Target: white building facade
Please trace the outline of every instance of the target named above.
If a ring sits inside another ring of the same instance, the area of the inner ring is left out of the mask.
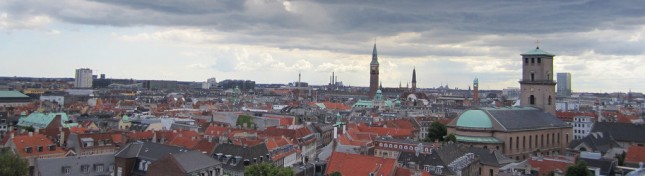
[[[573,120],[573,128],[574,132],[573,133],[574,139],[581,139],[585,137],[589,134],[592,129],[593,125],[593,118],[588,116],[575,116]]]
[[[93,79],[92,74],[92,70],[88,68],[80,68],[82,69],[77,69],[75,75],[75,82],[74,86],[77,88],[92,88],[92,83]]]

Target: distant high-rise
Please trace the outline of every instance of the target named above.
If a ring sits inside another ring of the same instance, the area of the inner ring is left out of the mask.
[[[473,105],[478,106],[480,101],[479,102],[478,88],[479,84],[478,83],[478,78],[475,78],[473,82]]]
[[[556,83],[553,79],[553,60],[555,55],[547,52],[538,47],[535,49],[527,52],[523,54],[521,54],[523,67],[522,78],[519,82],[521,91],[520,102],[520,106],[529,106],[539,108],[550,114],[555,115],[555,87]]]
[[[374,98],[375,95],[379,85],[379,66],[377,53],[376,44],[374,44],[373,52],[372,55],[372,59],[370,65],[370,84],[369,95],[370,99]]]
[[[566,73],[557,73],[557,96],[560,97],[567,97],[571,96],[572,91],[571,82],[571,75],[572,74],[564,72]]]
[[[92,70],[88,68],[82,68],[80,69],[76,69],[75,78],[75,84],[74,84],[76,88],[92,88],[92,84],[93,80]]]

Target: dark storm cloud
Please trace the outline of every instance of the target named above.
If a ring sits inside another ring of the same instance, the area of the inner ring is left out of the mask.
[[[534,45],[533,41],[540,38],[548,48],[566,48],[566,51],[550,50],[557,53],[574,55],[589,50],[594,50],[598,53],[620,55],[634,55],[643,54],[643,46],[623,41],[608,42],[596,40],[595,36],[566,35],[595,30],[636,30],[645,24],[645,1],[606,1],[602,0],[546,1],[429,1],[425,0],[407,1],[376,0],[366,1],[331,0],[308,1],[252,0],[202,0],[182,1],[160,0],[98,0],[86,2],[64,1],[58,2],[42,1],[8,1],[4,8],[15,16],[44,14],[66,22],[92,25],[193,27],[231,33],[235,35],[228,38],[226,42],[257,45],[264,45],[289,49],[296,48],[303,49],[326,50],[334,52],[357,54],[365,54],[371,48],[363,46],[373,39],[386,37],[408,32],[419,33],[419,37],[397,43],[384,50],[384,54],[400,57],[443,56],[507,55],[511,53],[523,52]],[[480,51],[463,48],[439,47],[446,44],[476,47],[480,46],[493,47],[491,51]],[[492,39],[484,36],[498,36]]]

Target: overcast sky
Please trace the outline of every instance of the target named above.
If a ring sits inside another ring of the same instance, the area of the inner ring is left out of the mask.
[[[249,79],[261,83],[285,83],[297,80],[300,71],[303,81],[318,85],[328,83],[331,73],[335,72],[339,80],[350,86],[367,86],[369,82],[368,68],[373,44],[377,44],[383,87],[393,87],[410,82],[412,69],[416,67],[419,87],[436,87],[446,84],[466,90],[474,78],[479,78],[481,89],[501,89],[507,87],[519,87],[522,53],[535,48],[539,39],[540,48],[556,55],[555,72],[571,72],[574,91],[609,92],[645,91],[645,1],[570,0],[538,1],[487,1],[371,0],[367,1],[335,0],[308,1],[304,0],[115,0],[82,1],[78,0],[1,0],[0,8],[0,76],[73,77],[75,68],[92,68],[95,74],[104,74],[112,78],[157,79],[191,81],[204,81],[211,76],[219,79]]]

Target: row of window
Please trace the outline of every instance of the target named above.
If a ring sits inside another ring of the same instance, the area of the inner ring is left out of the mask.
[[[419,147],[415,147],[404,145],[393,144],[389,144],[379,143],[379,147],[384,147],[397,149],[398,147],[398,149],[409,150],[417,150],[418,148]],[[429,152],[429,148],[424,148],[424,150],[425,152]]]
[[[591,127],[591,124],[574,124],[574,127]]]
[[[91,168],[89,164],[88,166],[87,164],[85,165],[81,165],[80,170],[83,173],[90,173],[91,170],[98,173],[104,172],[106,169],[104,165],[105,164],[95,164],[93,165],[93,169],[89,169]],[[71,171],[72,167],[70,166],[63,166],[62,169],[62,173],[65,174],[71,174]],[[112,172],[112,168],[115,166],[112,164],[111,165],[107,167],[107,171],[110,172]]]
[[[546,134],[546,139],[545,141],[545,136],[544,134],[538,135],[533,136],[529,135],[527,140],[527,136],[522,136],[521,140],[522,144],[522,146],[520,149],[520,140],[519,136],[515,137],[516,138],[511,137],[509,139],[508,147],[511,152],[513,149],[513,145],[514,143],[515,145],[515,149],[518,150],[523,149],[527,149],[527,142],[528,140],[528,149],[536,148],[540,148],[546,146],[557,145],[555,144],[560,145],[560,133],[557,133],[557,140],[556,139],[556,133],[551,133],[553,134]],[[566,136],[566,141],[568,141],[568,133]],[[538,143],[538,136],[539,138],[539,146]],[[515,143],[512,142],[515,140],[515,142]],[[545,142],[546,140],[546,144],[545,146]]]
[[[585,134],[589,132],[588,130],[574,130],[574,133],[579,134]]]
[[[542,63],[541,62],[541,58],[536,58],[538,59],[534,58],[524,58],[524,63],[527,64],[529,63],[529,59],[531,64],[532,64],[536,63],[536,59],[538,64]]]
[[[531,105],[535,105],[536,101],[535,97],[534,95],[530,95],[529,98],[529,102]],[[551,105],[552,103],[552,97],[550,96],[548,96],[547,101],[547,105]]]

